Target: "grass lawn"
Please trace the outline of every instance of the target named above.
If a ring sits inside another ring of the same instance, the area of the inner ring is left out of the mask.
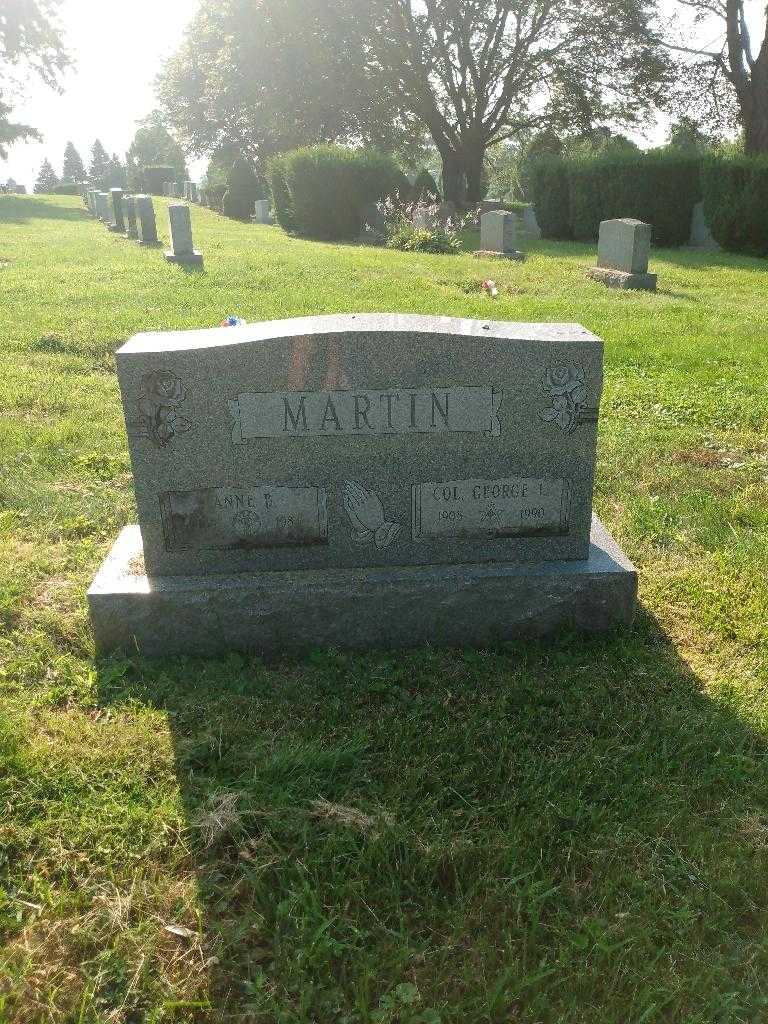
[[[206,258],[204,273],[187,272],[109,232],[84,213],[78,198],[0,197],[0,1012],[2,1024],[221,1022],[244,1024],[385,1024],[751,1022],[768,1020],[768,360],[768,261],[664,249],[653,254],[659,294],[610,291],[583,276],[595,250],[574,244],[533,243],[525,265],[313,243],[194,208],[195,242]],[[237,654],[215,661],[94,660],[83,595],[117,531],[136,516],[112,352],[134,331],[214,326],[229,312],[250,320],[373,309],[504,319],[579,321],[607,341],[595,508],[641,570],[641,607],[635,628],[595,640],[572,635],[485,651],[434,650],[352,657],[322,650],[303,662],[267,666]],[[497,301],[479,290],[488,275],[500,286]]]

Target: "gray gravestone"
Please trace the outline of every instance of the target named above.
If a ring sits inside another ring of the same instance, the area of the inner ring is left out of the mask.
[[[95,206],[95,190],[91,189],[88,189],[86,195],[87,201],[87,205],[88,209],[92,216],[95,216],[96,211]]]
[[[111,230],[120,233],[125,233],[125,228],[123,210],[123,201],[124,191],[120,188],[111,188],[110,192],[111,212],[109,225]]]
[[[103,223],[109,225],[111,216],[111,204],[110,195],[105,192],[97,192],[96,197],[96,202],[97,216]]]
[[[524,260],[526,256],[515,248],[516,236],[516,216],[512,213],[499,210],[483,213],[480,219],[481,238],[480,243],[480,250],[474,254],[479,257],[491,257]]]
[[[139,243],[146,245],[156,245],[158,241],[155,212],[151,195],[136,195],[135,200],[135,208]]]
[[[202,255],[194,249],[192,237],[190,210],[187,205],[170,204],[168,208],[169,225],[171,240],[171,249],[165,251],[165,258],[170,262],[191,265],[201,265],[203,261]]]
[[[254,203],[254,213],[251,217],[252,222],[256,223],[267,224],[271,223],[272,221],[270,214],[270,204],[268,200],[256,200]]]
[[[170,193],[170,183],[168,182],[164,182],[163,185],[163,195],[164,197],[168,197]]]
[[[125,223],[125,234],[128,239],[138,239],[138,233],[135,203],[135,196],[129,195],[124,197],[123,204],[123,208]]]
[[[524,206],[521,212],[522,229],[528,237],[532,239],[538,240],[542,237],[540,227],[536,216],[535,209],[532,205]]]
[[[139,526],[125,529],[88,594],[98,649],[132,648],[147,654],[206,653],[234,646],[273,654],[331,643],[358,648],[431,642],[482,643],[569,624],[597,630],[632,618],[637,575],[592,513],[597,421],[602,384],[602,342],[579,325],[502,323],[400,315],[370,314],[316,317],[211,330],[137,335],[118,351],[117,363],[133,469]]]
[[[690,239],[689,244],[694,247],[712,250],[718,250],[721,248],[712,235],[704,210],[704,203],[701,201],[693,205],[692,214]]]
[[[588,276],[600,281],[610,287],[656,291],[656,275],[648,273],[648,263],[651,239],[651,225],[631,218],[602,221],[599,229],[598,252],[598,266],[587,270]]]

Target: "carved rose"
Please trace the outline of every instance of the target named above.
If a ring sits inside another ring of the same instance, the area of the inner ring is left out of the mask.
[[[354,539],[362,543],[372,540],[378,549],[386,548],[397,538],[401,529],[400,524],[386,520],[382,501],[375,492],[367,490],[355,481],[346,481],[344,488],[343,498],[345,510],[355,531]]]
[[[190,430],[190,421],[178,414],[176,407],[186,399],[186,389],[178,376],[167,370],[158,370],[146,375],[142,378],[141,389],[137,403],[139,417],[137,433],[141,436],[148,436],[157,447],[165,447],[175,435]]]
[[[572,433],[580,423],[580,414],[587,400],[584,369],[574,364],[554,364],[546,369],[541,382],[542,391],[552,399],[552,406],[540,413],[541,420],[553,422],[566,433]]]
[[[546,369],[542,382],[545,393],[552,395],[570,394],[574,401],[581,402],[586,401],[586,389],[584,385],[584,372],[582,368],[572,364],[555,364]]]

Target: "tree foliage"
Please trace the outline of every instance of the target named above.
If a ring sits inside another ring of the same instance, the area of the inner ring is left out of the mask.
[[[158,93],[168,120],[190,151],[200,154],[230,147],[260,169],[269,156],[307,143],[355,139],[381,144],[400,138],[393,130],[392,104],[375,92],[375,84],[363,59],[364,43],[359,16],[365,5],[359,0],[284,0],[280,3],[266,3],[261,0],[204,0],[185,36],[182,46],[166,65],[158,81]]]
[[[378,69],[404,107],[426,126],[442,157],[444,197],[475,202],[481,197],[483,164],[487,146],[547,124],[590,131],[597,124],[634,123],[647,114],[648,104],[660,98],[670,64],[651,29],[655,5],[649,0],[486,0],[370,0],[373,23],[369,44]]]
[[[81,182],[85,181],[86,173],[83,161],[73,143],[69,140],[65,147],[62,170],[62,181],[67,182]]]
[[[52,193],[57,185],[59,184],[59,180],[49,160],[45,158],[42,163],[34,187],[34,192],[40,194]]]
[[[91,152],[91,159],[88,174],[88,178],[94,188],[102,188],[109,174],[110,168],[110,158],[101,141],[97,138],[93,144]]]
[[[146,167],[164,166],[173,168],[172,180],[185,181],[188,177],[185,155],[179,144],[168,131],[159,112],[155,111],[139,123],[136,133],[126,155],[127,174],[131,181],[135,181],[137,189],[141,187],[142,173]]]
[[[693,11],[693,25],[701,30],[719,29],[716,39],[722,39],[719,48],[697,47],[688,44],[679,25],[667,33],[667,46],[681,57],[680,72],[674,94],[675,105],[682,114],[702,126],[705,131],[718,133],[736,126],[742,128],[745,152],[750,153],[768,153],[768,7],[762,4],[760,42],[755,46],[750,30],[744,0],[677,0],[678,7],[687,12]]]
[[[56,15],[60,0],[4,0],[0,6],[0,158],[6,158],[8,145],[23,138],[39,138],[39,134],[30,126],[11,121],[12,99],[22,91],[25,80],[30,76],[36,77],[52,88],[57,88],[61,74],[69,62],[56,21]]]

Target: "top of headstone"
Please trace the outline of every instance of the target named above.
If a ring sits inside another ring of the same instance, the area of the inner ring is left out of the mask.
[[[183,351],[282,339],[297,336],[334,335],[352,333],[383,333],[450,334],[467,337],[567,343],[577,341],[591,341],[602,345],[601,339],[577,323],[522,323],[407,314],[369,313],[323,315],[262,322],[233,327],[181,331],[145,332],[134,335],[117,352],[117,356],[135,353],[157,353]]]
[[[571,559],[588,556],[598,412],[602,387],[602,340],[578,324],[514,323],[381,313],[320,316],[198,331],[139,334],[121,348],[117,360],[146,566],[149,576],[230,572]]]
[[[646,225],[646,223],[638,219],[632,218],[618,218],[606,221],[605,223],[617,223],[626,225],[631,226]]]

